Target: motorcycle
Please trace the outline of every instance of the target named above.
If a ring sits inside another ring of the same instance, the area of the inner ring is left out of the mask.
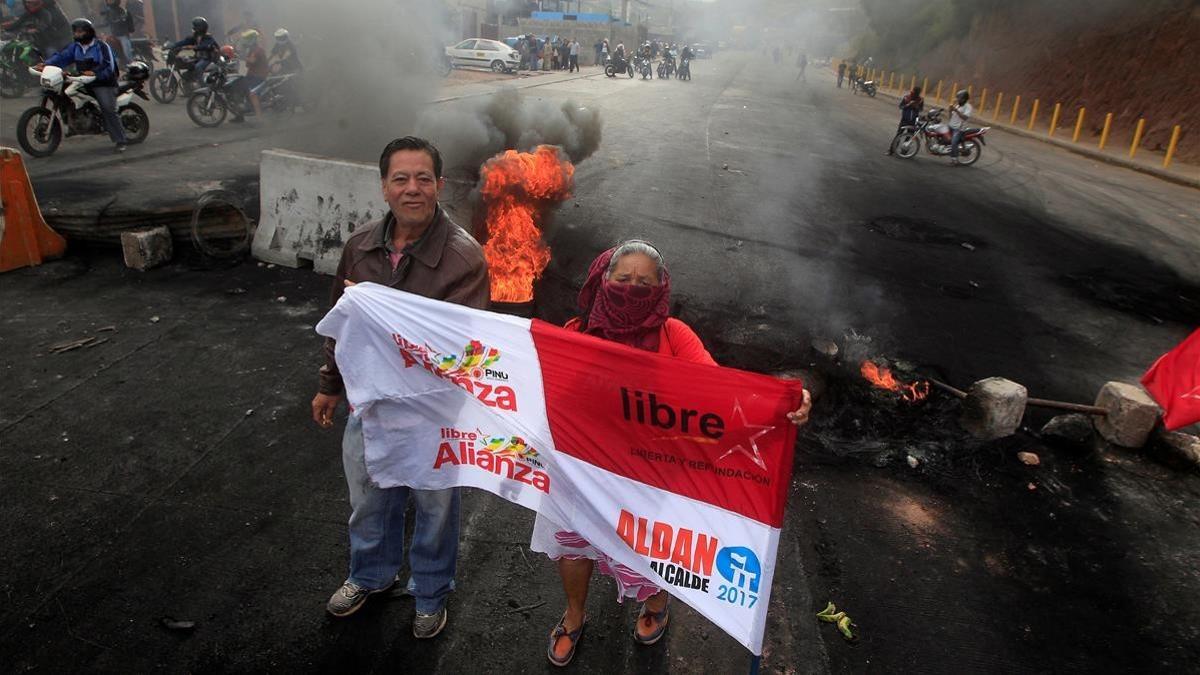
[[[650,59],[648,57],[638,56],[635,60],[636,69],[641,75],[644,80],[653,78],[654,75]]]
[[[183,56],[171,50],[172,43],[167,42],[163,44],[166,56],[166,66],[155,70],[150,81],[150,93],[156,101],[162,104],[169,104],[175,99],[181,90],[185,96],[190,96],[196,88],[198,79],[200,74],[194,72],[197,59],[193,56]]]
[[[65,136],[107,133],[101,109],[87,86],[95,80],[95,76],[73,76],[65,74],[60,67],[46,65],[40,73],[31,68],[30,72],[38,75],[43,94],[42,103],[23,112],[17,123],[18,143],[32,157],[45,157],[54,153]],[[116,101],[118,116],[125,132],[128,144],[142,143],[149,134],[149,118],[145,111],[132,100],[135,95],[148,101],[143,78],[119,82]]]
[[[633,64],[622,58],[613,56],[605,66],[604,72],[606,76],[613,78],[619,73],[626,72],[629,78],[633,78],[635,74]]]
[[[18,98],[24,95],[26,90],[38,86],[39,78],[30,75],[30,68],[43,60],[41,52],[29,41],[15,36],[10,40],[0,42],[0,98]]]
[[[210,63],[203,77],[203,86],[195,90],[188,99],[186,106],[188,117],[199,126],[209,128],[220,126],[224,121],[231,112],[237,122],[244,116],[254,114],[247,97],[248,92],[241,82],[243,76],[236,74],[236,62]],[[296,94],[295,83],[296,74],[287,74],[267,77],[259,94],[260,104],[264,113],[269,112],[289,114],[298,106],[303,105]]]
[[[875,97],[877,92],[877,83],[872,80],[862,80],[860,79],[858,83],[858,88],[867,93],[869,97]]]
[[[690,58],[682,58],[680,61],[680,65],[676,76],[678,79],[690,81],[691,78],[690,73]]]
[[[663,61],[659,63],[657,75],[661,79],[667,79],[672,77],[675,73],[676,68],[674,57],[669,53],[664,56]]]
[[[895,155],[905,159],[912,159],[921,148],[921,139],[924,138],[926,149],[931,155],[948,156],[951,152],[952,129],[942,121],[943,109],[935,107],[919,117],[915,125],[906,125],[897,134],[893,141],[893,151]],[[964,130],[958,157],[960,163],[966,165],[974,164],[979,158],[983,147],[986,143],[984,136],[991,127],[972,127]]]

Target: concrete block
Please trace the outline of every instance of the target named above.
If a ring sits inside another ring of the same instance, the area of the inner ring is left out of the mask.
[[[165,225],[155,228],[133,231],[128,231],[121,233],[121,242],[124,260],[127,267],[138,270],[143,271],[165,264],[170,261],[173,255],[173,243],[170,231]]]
[[[294,267],[310,264],[316,272],[330,275],[335,274],[343,244],[359,226],[383,217],[388,207],[382,198],[378,166],[280,150],[267,150],[262,153],[260,164],[260,219],[252,244],[252,253],[258,260]]]
[[[971,386],[964,401],[960,423],[970,433],[977,438],[989,440],[1010,436],[1017,430],[1024,415],[1027,398],[1027,389],[1022,385],[1003,378],[995,377],[978,381]]]
[[[1141,386],[1112,381],[1105,384],[1098,394],[1095,405],[1108,411],[1107,416],[1096,416],[1095,427],[1104,439],[1115,445],[1130,448],[1140,448],[1146,443],[1158,420],[1161,409]]]

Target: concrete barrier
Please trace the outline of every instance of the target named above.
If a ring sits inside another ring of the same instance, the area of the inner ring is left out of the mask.
[[[343,244],[357,227],[384,216],[387,208],[381,193],[378,169],[373,165],[279,150],[264,150],[260,164],[260,220],[252,244],[252,253],[258,260],[293,267],[311,265],[317,273],[335,274]]]

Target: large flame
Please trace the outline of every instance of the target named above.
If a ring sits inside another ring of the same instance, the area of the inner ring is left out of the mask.
[[[861,365],[860,371],[863,377],[877,387],[899,393],[904,400],[911,403],[925,399],[929,395],[930,385],[928,381],[919,381],[909,384],[902,383],[896,379],[890,369],[878,365],[870,361],[864,361]]]
[[[493,301],[516,303],[527,302],[533,299],[533,284],[550,261],[550,250],[542,240],[540,228],[542,216],[546,211],[569,197],[573,186],[574,167],[555,146],[541,145],[531,153],[509,150],[488,160],[481,169],[481,192],[486,213],[487,241],[484,250],[491,277],[491,297]]]

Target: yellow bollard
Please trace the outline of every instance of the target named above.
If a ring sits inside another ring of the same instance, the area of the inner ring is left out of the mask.
[[[1048,136],[1053,136],[1059,122],[1061,110],[1061,103],[1056,103],[1052,116],[1050,127],[1048,132]]]
[[[1003,99],[1003,92],[998,92],[994,106],[993,121],[997,121],[999,115],[1001,111],[1001,106]]]
[[[954,82],[948,93],[947,101],[953,100],[958,90],[958,83]]]
[[[986,108],[987,96],[988,91],[986,87],[981,91],[980,102],[980,109],[979,113],[981,117],[984,113]]]
[[[924,77],[922,85],[922,92],[923,96],[928,96],[929,91],[929,87],[928,83],[929,81],[928,77]]]
[[[888,87],[889,89],[894,90],[895,73],[894,72],[890,74]]]
[[[1035,99],[1032,107],[1027,129],[1032,131],[1035,125],[1040,103],[1040,99]]]
[[[1103,150],[1107,143],[1113,118],[1113,113],[1108,113],[1106,116],[1101,135],[1099,143],[1099,149]]]
[[[973,85],[968,85],[967,90],[969,96],[973,96]]]
[[[911,79],[909,90],[916,85],[916,75],[913,75]]]
[[[1019,109],[1021,97],[1017,95],[1014,101],[1010,118],[1010,124],[1015,124],[1018,116]]]
[[[1072,142],[1078,142],[1082,129],[1085,117],[1085,108],[1080,108],[1072,139]]]
[[[938,80],[937,89],[935,97],[935,102],[941,102],[942,94],[942,81]]]
[[[1163,168],[1168,168],[1173,158],[1181,133],[1181,125],[1176,125],[1173,129],[1163,164]]]
[[[1129,156],[1132,160],[1134,157],[1142,139],[1145,125],[1145,118],[1140,118],[1136,126],[1130,149]]]

